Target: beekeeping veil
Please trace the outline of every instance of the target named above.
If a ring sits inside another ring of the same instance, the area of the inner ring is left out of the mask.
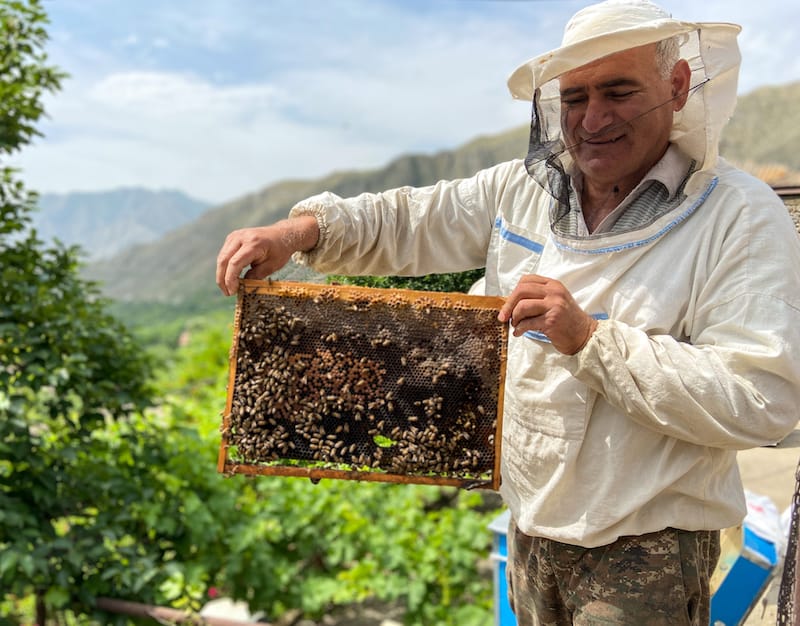
[[[718,159],[718,144],[721,130],[732,114],[735,106],[740,56],[736,39],[741,27],[725,23],[696,23],[677,20],[648,0],[608,0],[580,10],[567,24],[560,47],[527,61],[514,71],[507,82],[513,98],[531,100],[533,105],[529,151],[525,162],[530,175],[557,200],[554,211],[569,211],[569,178],[571,159],[562,136],[559,76],[605,56],[674,37],[680,46],[680,58],[687,59],[692,71],[688,100],[682,110],[675,114],[670,140],[695,162],[695,171],[684,190],[688,193],[700,186]],[[553,222],[558,220],[558,214],[551,216]]]

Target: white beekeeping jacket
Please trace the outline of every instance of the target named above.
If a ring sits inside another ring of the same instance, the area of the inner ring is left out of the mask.
[[[486,267],[483,289],[487,295],[508,295],[525,274],[538,274],[562,281],[585,311],[600,321],[597,330],[577,356],[564,356],[534,332],[509,340],[502,443],[502,495],[523,533],[590,547],[672,526],[688,530],[719,529],[739,524],[745,513],[745,501],[736,461],[736,450],[777,442],[797,425],[800,402],[800,244],[784,204],[767,186],[717,157],[718,134],[734,109],[738,60],[735,25],[677,22],[646,1],[606,2],[579,13],[567,28],[562,48],[529,61],[513,74],[508,84],[516,97],[534,99],[534,131],[529,158],[496,165],[469,178],[345,199],[327,192],[297,204],[289,215],[315,215],[321,230],[316,249],[295,259],[325,273],[373,275],[421,275]],[[552,229],[554,167],[532,154],[549,153],[563,172],[569,172],[569,157],[560,144],[559,107],[545,92],[560,74],[604,55],[678,35],[692,67],[694,90],[673,129],[672,141],[696,166],[677,203],[654,221],[626,231],[576,238]]]

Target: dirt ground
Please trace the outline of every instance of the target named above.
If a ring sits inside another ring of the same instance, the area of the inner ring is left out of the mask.
[[[738,454],[738,460],[745,488],[754,493],[768,496],[775,504],[779,512],[783,512],[791,504],[795,487],[795,476],[800,456],[800,429],[797,429],[776,447],[766,447],[743,451]],[[780,570],[762,597],[752,610],[743,626],[775,626],[777,618],[777,598],[780,581]]]

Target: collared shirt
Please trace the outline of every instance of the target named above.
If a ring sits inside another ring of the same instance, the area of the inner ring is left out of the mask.
[[[672,209],[684,198],[683,188],[694,167],[694,162],[671,143],[664,155],[650,170],[640,182],[617,206],[610,214],[606,216],[594,231],[589,233],[580,204],[583,176],[579,173],[572,175],[573,187],[570,194],[571,213],[570,226],[574,229],[571,235],[579,238],[583,238],[625,232],[645,226]]]

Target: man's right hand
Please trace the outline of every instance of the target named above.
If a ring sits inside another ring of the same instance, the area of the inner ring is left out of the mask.
[[[227,236],[217,258],[216,281],[223,294],[229,296],[236,293],[242,271],[249,266],[244,278],[262,279],[282,268],[289,260],[294,252],[311,250],[316,244],[319,237],[319,230],[316,218],[307,215],[282,221],[270,226],[247,228],[234,231]]]

